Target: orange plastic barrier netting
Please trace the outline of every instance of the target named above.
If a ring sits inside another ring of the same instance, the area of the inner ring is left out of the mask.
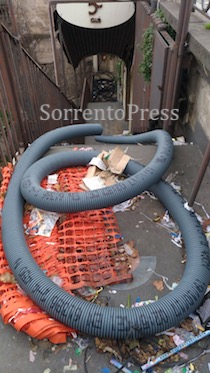
[[[121,236],[115,216],[111,208],[96,210],[61,215],[54,228],[50,237],[26,235],[26,240],[32,256],[48,277],[57,283],[70,293],[85,287],[97,288],[110,284],[123,282],[132,280],[132,276],[129,272],[129,263],[119,255],[118,246],[121,241]],[[2,243],[0,241],[0,313],[5,323],[11,323],[17,330],[22,331],[37,339],[47,338],[53,343],[63,343],[73,330],[53,319],[43,311],[27,296],[21,291],[10,270],[4,254]],[[47,177],[42,183],[43,187],[55,190],[81,192],[80,184],[87,171],[86,167],[62,169],[58,173],[58,181],[56,185],[48,185]],[[3,205],[3,201],[12,173],[12,165],[2,169],[3,180],[0,187],[1,209]],[[26,205],[23,223],[27,224],[30,219],[31,207]]]

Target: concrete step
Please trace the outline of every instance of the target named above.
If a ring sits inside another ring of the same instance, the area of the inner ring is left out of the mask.
[[[88,123],[100,123],[103,127],[103,135],[115,135],[122,134],[124,130],[128,130],[129,126],[128,121],[124,120],[125,112],[122,103],[118,102],[89,102],[87,109],[91,111],[89,117],[91,118],[86,121]],[[87,137],[85,143],[87,144],[91,144],[95,142],[94,137]]]

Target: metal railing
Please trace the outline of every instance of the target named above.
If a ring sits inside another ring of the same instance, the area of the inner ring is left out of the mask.
[[[82,111],[86,109],[89,101],[91,101],[91,91],[90,84],[87,78],[85,78],[83,82],[83,86],[81,98],[80,103],[80,110],[82,110]]]
[[[74,110],[77,110],[76,105],[68,100],[66,97],[50,78],[46,75],[40,67],[22,46],[17,38],[13,36],[9,30],[4,25],[0,25],[0,136],[0,151],[1,161],[5,163],[12,160],[18,153],[20,148],[24,148],[42,134],[53,129],[64,125],[84,122],[79,112],[75,120]],[[63,113],[63,109],[68,110],[68,120],[58,113]],[[83,139],[73,139],[77,142],[82,142]],[[45,112],[42,109],[46,103]],[[54,117],[50,116],[54,110]]]

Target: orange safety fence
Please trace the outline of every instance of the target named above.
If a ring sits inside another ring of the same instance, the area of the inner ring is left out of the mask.
[[[50,278],[71,294],[79,293],[82,288],[90,287],[96,289],[108,285],[132,280],[132,276],[129,270],[129,264],[125,257],[120,256],[118,247],[122,239],[115,215],[110,207],[105,209],[73,213],[61,214],[49,237],[25,235],[30,252],[37,263]],[[39,339],[47,338],[53,343],[64,343],[73,330],[52,318],[37,306],[20,288],[14,278],[5,257],[2,243],[0,240],[0,313],[5,323],[9,323],[19,331],[23,331],[32,337]],[[56,185],[48,186],[47,177],[41,184],[46,188],[62,191],[81,192],[80,184],[87,171],[87,167],[72,167],[58,171],[58,179]],[[3,178],[0,189],[0,203],[2,209],[4,199],[13,169],[9,163],[2,171]],[[25,226],[29,223],[32,207],[26,204],[23,222]]]

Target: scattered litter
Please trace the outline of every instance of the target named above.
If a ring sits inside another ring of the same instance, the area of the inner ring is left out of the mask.
[[[134,247],[135,244],[133,240],[129,241],[128,242],[123,244],[123,247],[126,253],[133,258],[137,258],[139,254],[138,250]]]
[[[173,340],[176,346],[177,346],[181,345],[184,341],[179,335],[175,334],[173,337]]]
[[[15,278],[11,273],[7,272],[3,273],[5,274],[0,275],[0,283],[3,282],[1,283],[6,283],[15,284],[16,282]]]
[[[121,361],[122,360],[121,356],[120,351],[116,343],[116,341],[107,339],[99,339],[97,336],[95,339],[95,343],[97,351],[104,352],[104,353],[107,352],[114,356],[117,360]]]
[[[83,338],[78,336],[72,340],[75,344],[76,343],[81,350],[85,350],[89,345],[90,342],[88,338]]]
[[[126,154],[123,151],[118,145],[116,148],[112,150],[107,160],[109,169],[112,173],[117,174],[122,174],[128,163],[131,158]]]
[[[175,178],[178,174],[178,171],[177,171],[173,173],[171,173],[166,177],[165,181],[170,184]]]
[[[78,368],[77,364],[73,364],[73,362],[71,358],[69,361],[69,365],[64,366],[63,371],[64,373],[68,371],[76,371]]]
[[[121,175],[130,159],[130,157],[124,153],[122,149],[118,146],[113,150],[108,153],[103,150],[97,157],[93,157],[89,164],[89,167],[85,177],[82,180],[81,188],[87,190],[87,189],[92,190],[99,189],[103,187],[115,184],[117,183],[116,175]]]
[[[151,199],[155,200],[159,200],[158,199],[153,193],[148,191],[144,191],[144,193],[142,193],[148,195]]]
[[[117,294],[117,291],[115,290],[109,290],[109,293],[112,294]]]
[[[172,289],[170,290],[174,290],[178,285],[178,283],[177,282],[173,282],[170,288]]]
[[[202,224],[203,230],[207,233],[209,233],[210,231],[210,219],[207,219],[203,221]]]
[[[201,321],[198,315],[194,314],[190,314],[189,317],[192,318],[192,325],[194,333],[197,334],[200,332],[198,331],[205,331],[205,328],[201,325]]]
[[[97,298],[99,293],[103,290],[103,287],[97,289],[89,286],[84,286],[82,287],[73,291],[75,295],[79,296],[83,298],[88,301],[93,301]]]
[[[172,219],[170,217],[168,210],[166,210],[163,216],[160,220],[160,222],[163,226],[168,228],[171,229],[175,230],[176,229],[176,225]]]
[[[184,353],[185,352],[180,352],[179,355],[182,359],[187,360],[188,360],[188,354]]]
[[[164,224],[163,224],[160,222],[162,218],[160,216],[156,216],[156,217],[152,219],[145,214],[141,212],[142,215],[151,222],[154,222],[161,227],[172,233],[174,233],[174,230],[173,230],[167,226],[170,225],[168,224],[164,222]],[[172,228],[176,229],[176,226],[174,222],[174,226],[171,219],[170,221],[170,223],[172,227]]]
[[[180,136],[172,139],[173,140],[173,144],[174,146],[178,146],[187,145],[186,141],[185,140],[184,136]]]
[[[105,367],[106,368],[102,368],[101,370],[101,373],[110,373],[110,369]]]
[[[131,308],[131,296],[129,293],[127,297],[127,302],[126,306],[127,308]]]
[[[202,209],[206,215],[207,219],[209,219],[210,217],[210,216],[207,212],[205,208],[202,204],[195,201],[194,203],[202,208]]]
[[[86,175],[87,178],[91,178],[98,175],[100,171],[105,171],[107,168],[106,164],[102,160],[105,154],[103,153],[105,152],[101,152],[97,157],[93,157],[89,163],[88,166],[89,166]]]
[[[43,373],[51,373],[51,369],[50,368],[46,368],[48,369],[45,369]]]
[[[63,281],[60,277],[56,276],[52,276],[51,279],[57,286],[61,287],[63,283]]]
[[[182,236],[180,231],[178,231],[178,227],[170,217],[169,214],[168,210],[167,209],[162,217],[160,217],[155,215],[155,217],[153,220],[155,223],[168,230],[169,232],[170,230],[171,242],[173,243],[180,248],[182,248],[183,243],[182,242]]]
[[[77,150],[82,151],[90,151],[94,149],[91,147],[87,147],[89,146],[85,147],[82,147],[78,149],[77,147]]]
[[[25,231],[26,234],[29,235],[34,236],[38,235],[46,237],[50,237],[53,229],[56,223],[59,218],[60,214],[53,212],[44,211],[37,208],[33,208],[30,215],[30,219],[27,227]]]
[[[91,166],[95,166],[99,169],[104,171],[108,168],[107,167],[101,158],[102,157],[97,156],[99,157],[93,157],[89,163],[88,165]]]
[[[189,369],[185,367],[183,367],[183,368],[176,365],[177,366],[175,366],[172,368],[167,369],[165,372],[166,373],[190,373]]]
[[[193,364],[191,362],[189,366],[189,367],[192,372],[196,371],[195,370],[195,368]]]
[[[80,347],[77,347],[75,350],[75,352],[76,356],[80,356],[82,353],[82,351]]]
[[[123,212],[127,210],[132,206],[133,202],[130,198],[129,200],[128,200],[117,205],[113,206],[113,210],[115,213],[119,212]]]
[[[123,130],[122,135],[127,136],[128,136],[132,135],[130,131],[128,130]]]
[[[103,179],[99,176],[94,176],[90,177],[86,177],[82,179],[83,182],[86,188],[90,189],[88,190],[93,190],[100,189],[105,187],[104,180],[105,179]]]
[[[35,358],[36,352],[35,352],[31,350],[29,352],[29,361],[33,363],[35,360]]]
[[[127,373],[131,373],[133,372],[129,369],[125,367],[123,367],[123,365],[121,363],[114,359],[112,359],[111,358],[110,363],[116,367],[116,368],[121,369],[122,372]]]
[[[210,233],[206,233],[207,243],[208,241],[209,248],[210,250]]]
[[[181,186],[176,184],[173,182],[170,183],[170,184],[179,194],[181,191]]]
[[[153,283],[153,284],[158,291],[162,291],[164,289],[164,285],[163,280],[155,280]]]
[[[50,174],[52,175],[48,175],[47,179],[47,183],[50,185],[54,185],[58,183],[58,174]]]
[[[199,222],[202,223],[203,222],[203,218],[197,213],[195,213],[196,216]]]
[[[199,334],[199,336],[195,336],[191,331],[188,331],[188,324],[192,323],[192,319],[188,318],[182,323],[186,322],[187,329],[184,327],[179,327],[170,329],[153,337],[152,341],[148,343],[148,339],[139,341],[123,341],[116,343],[116,341],[108,340],[101,340],[96,337],[96,347],[98,351],[107,352],[114,355],[110,362],[113,365],[120,371],[124,372],[141,373],[137,370],[133,370],[132,366],[138,362],[142,370],[141,371],[154,372],[153,367],[166,359],[170,358],[170,363],[173,368],[170,368],[164,371],[169,373],[173,372],[186,373],[198,372],[192,364],[193,360],[189,360],[187,353],[183,352],[183,349],[204,338],[210,335],[210,331]],[[183,359],[192,365],[187,365],[184,363],[177,365],[181,357]],[[210,350],[205,350],[198,356],[201,356],[205,353],[210,353]],[[141,303],[140,297],[136,297],[136,302]],[[121,355],[123,354],[125,361],[124,365]],[[141,305],[145,305],[146,301]],[[129,355],[131,359],[127,359]],[[99,372],[107,372],[102,370]],[[130,355],[132,350],[132,356]]]
[[[89,355],[85,360],[86,365],[91,358],[91,355]]]
[[[137,303],[137,301],[131,306],[132,308],[135,307],[140,307],[154,303],[156,300],[147,300],[143,301],[138,301]]]
[[[173,243],[180,248],[182,248],[183,243],[182,242],[182,237],[181,232],[178,233],[174,232],[170,234],[171,236],[171,242]]]
[[[165,285],[168,289],[172,291],[177,285],[176,283],[173,283],[172,286],[169,286],[167,282],[168,280],[168,278],[155,272],[155,271],[150,268],[148,268],[147,271],[149,271],[154,272],[152,273],[159,277],[161,277]]]
[[[149,369],[170,357],[179,352],[185,348],[205,338],[210,335],[210,330],[208,330],[188,340],[182,344],[159,356],[153,360],[151,360],[147,363],[141,366],[142,371],[145,371]]]
[[[201,323],[202,326],[206,328],[207,326],[209,329],[210,323],[210,291],[208,291],[204,297],[202,302],[198,309],[196,311],[196,315],[198,315],[200,319]]]

